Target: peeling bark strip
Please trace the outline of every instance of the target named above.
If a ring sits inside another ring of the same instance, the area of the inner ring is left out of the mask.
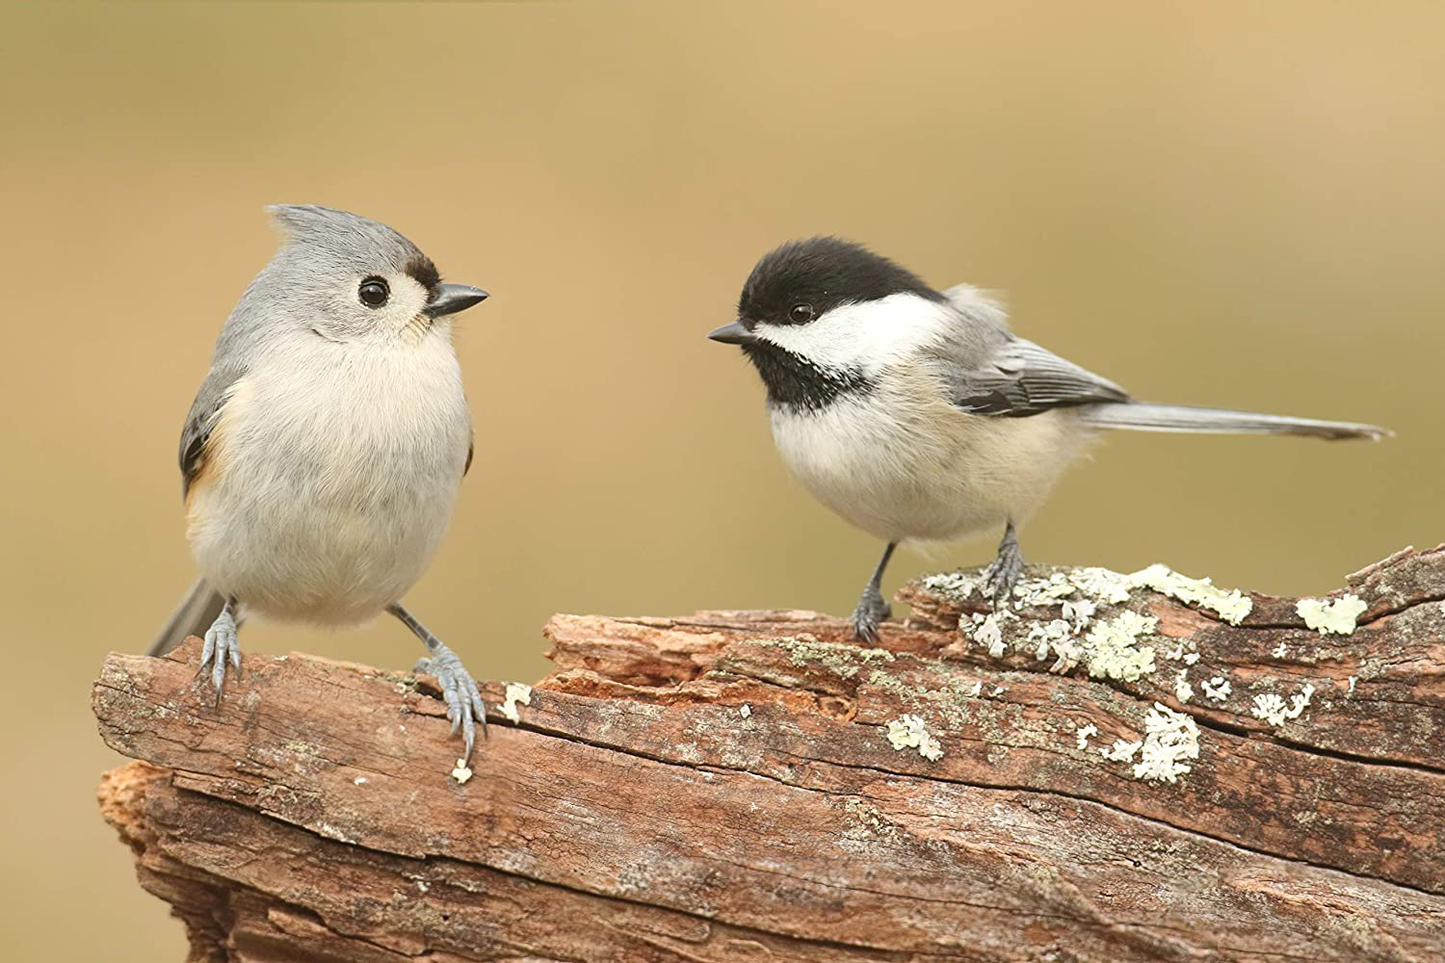
[[[710,612],[679,620],[556,616],[546,627],[558,671],[535,687],[488,685],[492,727],[465,783],[448,776],[448,726],[432,680],[299,656],[252,657],[219,711],[192,679],[198,639],[164,660],[112,653],[93,693],[102,736],[138,761],[108,774],[100,790],[103,812],[134,850],[142,885],[173,905],[190,932],[193,960],[464,961],[1248,960],[1433,961],[1445,955],[1445,549],[1401,553],[1352,577],[1344,591],[1312,602],[1230,594],[1152,568],[1131,578],[1097,570],[1032,571],[1014,611],[1000,619],[975,600],[970,573],[931,577],[905,588],[914,619],[884,624],[880,649],[854,644],[845,622],[803,612]]]

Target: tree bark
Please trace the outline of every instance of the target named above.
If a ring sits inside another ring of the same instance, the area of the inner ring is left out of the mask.
[[[102,811],[134,851],[141,885],[170,903],[189,931],[192,961],[426,961],[1442,960],[1445,945],[1445,549],[1402,552],[1353,576],[1327,607],[1253,594],[1230,599],[1154,571],[1130,580],[1097,570],[1031,570],[1013,617],[989,618],[969,573],[923,579],[903,590],[912,618],[885,623],[878,648],[856,643],[846,622],[808,612],[705,612],[686,618],[554,617],[545,628],[556,670],[526,697],[513,687],[516,722],[503,716],[504,686],[486,685],[491,725],[465,782],[448,773],[456,752],[433,679],[307,657],[250,655],[219,707],[194,678],[198,639],[162,659],[111,653],[93,693],[105,742],[137,760],[106,775],[100,789]]]

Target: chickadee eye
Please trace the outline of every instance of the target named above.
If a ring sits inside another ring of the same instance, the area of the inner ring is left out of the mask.
[[[791,308],[789,314],[790,320],[794,323],[805,323],[813,319],[815,315],[814,309],[812,305],[805,303],[800,303]]]
[[[363,304],[371,308],[377,308],[383,306],[389,298],[389,288],[385,280],[373,276],[363,281],[358,290],[358,295]]]

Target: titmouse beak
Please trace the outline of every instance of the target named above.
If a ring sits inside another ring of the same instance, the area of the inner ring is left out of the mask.
[[[757,339],[741,322],[735,321],[709,332],[707,337],[711,340],[721,343],[743,345]]]
[[[449,283],[443,283],[438,286],[436,294],[423,309],[424,314],[432,318],[453,314],[462,311],[479,303],[489,296],[488,292],[468,285]]]

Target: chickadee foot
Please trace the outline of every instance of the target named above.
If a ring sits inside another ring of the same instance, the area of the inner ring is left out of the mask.
[[[878,629],[882,620],[891,617],[892,611],[888,602],[884,600],[878,587],[870,584],[863,594],[852,616],[852,621],[857,639],[875,645],[878,640]]]
[[[1025,563],[1019,547],[1013,525],[1010,524],[998,548],[997,556],[984,572],[984,587],[996,610],[1000,610],[1006,605],[1023,573]]]
[[[415,671],[433,675],[439,680],[447,710],[447,717],[452,723],[451,734],[455,735],[460,728],[465,742],[465,752],[461,762],[464,766],[470,762],[474,747],[476,731],[479,723],[484,736],[486,729],[485,706],[476,683],[455,653],[438,640],[431,649],[432,655],[418,661]]]
[[[203,650],[197,676],[205,674],[209,663],[211,681],[216,693],[216,703],[220,703],[227,662],[240,674],[241,661],[238,640],[238,628],[229,602],[222,610],[205,634]]]

